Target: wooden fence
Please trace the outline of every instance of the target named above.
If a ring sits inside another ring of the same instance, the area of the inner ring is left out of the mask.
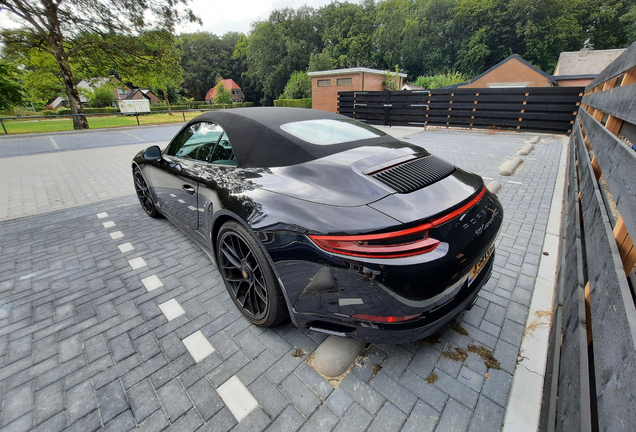
[[[636,311],[634,299],[636,253],[632,239],[636,234],[636,152],[632,148],[636,132],[636,44],[634,44],[600,74],[586,89],[570,139],[562,229],[560,260],[548,362],[540,428],[544,431],[636,431]]]
[[[489,128],[497,130],[534,131],[564,133],[571,133],[584,89],[580,87],[533,87],[526,88],[492,89],[488,88],[474,89],[446,89],[405,91],[345,92],[338,92],[338,112],[342,114],[370,124],[392,126],[432,126],[474,128]]]

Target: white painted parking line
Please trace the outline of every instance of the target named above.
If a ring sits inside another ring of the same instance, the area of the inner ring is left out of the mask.
[[[103,224],[104,228],[110,228],[115,226],[116,225],[115,222],[111,221],[107,221],[109,222],[104,222]]]
[[[339,306],[355,305],[360,304],[364,304],[363,300],[360,298],[347,298],[343,299],[339,299]]]
[[[217,392],[225,404],[239,423],[243,419],[259,405],[256,400],[235,374],[234,376],[227,381],[218,388]]]
[[[58,145],[52,136],[49,136],[49,138],[55,150],[59,149],[59,146]]]
[[[183,204],[185,204],[185,201],[181,199],[178,199],[178,203],[179,202]]]
[[[188,210],[189,209],[193,211],[195,211],[198,209],[193,206],[188,206]]]
[[[98,212],[97,217],[100,219],[108,217],[108,213],[104,212],[101,213],[99,213]]]
[[[174,194],[170,194],[171,197],[175,198],[178,197]]]
[[[200,330],[182,340],[183,342],[189,352],[193,358],[197,363],[204,359],[215,351],[214,347],[210,343]]]
[[[122,133],[134,138],[138,140],[143,141],[143,139],[138,137],[134,135],[124,131],[119,131]]]
[[[159,305],[160,309],[169,321],[171,321],[176,318],[186,313],[176,299],[171,299],[166,302]]]
[[[142,282],[146,288],[149,292],[154,290],[163,286],[163,284],[159,278],[155,275],[153,275],[143,279],[142,278]],[[146,265],[145,261],[143,265]]]
[[[110,235],[111,239],[115,240],[116,239],[123,238],[124,236],[124,234],[120,231],[115,231],[117,232],[110,233]]]
[[[512,181],[508,180],[507,183],[519,184],[519,185],[523,184],[520,182]]]
[[[132,269],[137,269],[143,267],[147,265],[143,258],[142,257],[138,257],[128,261]]]
[[[134,248],[131,243],[128,242],[118,246],[118,247],[122,253],[128,252],[129,251],[134,250]]]

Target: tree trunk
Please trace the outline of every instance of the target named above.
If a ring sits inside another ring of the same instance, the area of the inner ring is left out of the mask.
[[[78,90],[73,78],[72,71],[68,59],[68,55],[63,45],[63,38],[59,19],[57,11],[57,5],[50,0],[42,0],[45,10],[45,14],[50,26],[50,31],[48,39],[59,67],[64,83],[69,104],[73,114],[85,114],[82,107]],[[89,127],[86,117],[82,115],[80,116],[73,116],[73,123],[74,129],[88,129]]]
[[[173,115],[171,111],[171,108],[170,103],[168,97],[167,91],[166,89],[162,89],[162,90],[166,104],[167,104],[168,113],[171,117]]]

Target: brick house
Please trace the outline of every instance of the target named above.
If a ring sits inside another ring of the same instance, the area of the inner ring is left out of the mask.
[[[578,51],[561,53],[552,78],[558,86],[586,86],[591,83],[596,76],[626,50],[624,49],[592,50],[585,48]]]
[[[386,71],[367,68],[351,68],[347,69],[343,69],[309,72],[308,74],[312,80],[312,108],[337,113],[337,93],[343,91],[380,91],[384,90],[383,83],[385,79]],[[399,73],[397,87],[399,88],[403,85],[403,80],[407,75],[403,73]]]
[[[548,87],[553,86],[552,77],[540,69],[534,66],[515,53],[481,74],[467,82],[447,87],[450,88],[507,88],[532,87]]]
[[[244,102],[244,96],[240,87],[231,79],[224,79],[219,82],[223,83],[226,89],[230,90],[232,101],[234,103]],[[216,90],[213,86],[207,93],[205,99],[208,102],[213,102],[213,100],[216,96]]]
[[[148,99],[152,103],[160,103],[161,101],[151,90],[147,89],[135,89],[130,91],[130,92],[123,100],[137,100]]]

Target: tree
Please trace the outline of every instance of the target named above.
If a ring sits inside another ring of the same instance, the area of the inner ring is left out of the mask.
[[[95,88],[95,89],[90,96],[90,100],[89,105],[95,107],[106,107],[111,106],[111,104],[115,102],[115,97],[113,93],[113,87],[107,84],[105,84],[100,86]]]
[[[175,24],[184,21],[201,21],[188,9],[182,9],[180,5],[188,1],[158,0],[151,2],[143,0],[51,0],[0,0],[0,5],[24,24],[21,38],[11,42],[22,44],[32,49],[38,49],[49,53],[55,57],[63,80],[70,107],[74,114],[83,114],[76,81],[69,60],[69,56],[76,55],[89,58],[102,48],[126,52],[128,47],[124,45],[109,45],[109,43],[124,40],[114,37],[119,35],[134,36],[145,29],[173,31]],[[84,116],[73,116],[74,129],[88,129],[88,122]]]
[[[16,67],[3,60],[0,60],[0,110],[8,109],[21,104],[23,102],[24,94],[24,90],[18,78],[19,74]]]
[[[332,58],[333,66],[322,70],[337,68],[364,67],[376,67],[376,61],[374,57],[373,35],[376,28],[375,20],[376,14],[375,3],[371,0],[365,0],[359,4],[334,2],[319,9],[317,13],[324,47],[323,53]]]
[[[318,31],[320,23],[313,8],[303,6],[295,10],[289,8],[273,11],[267,21],[260,21],[252,24],[252,31],[248,37],[238,41],[234,55],[241,60],[247,69],[244,78],[248,79],[250,83],[258,83],[262,93],[261,103],[271,105],[273,100],[283,92],[285,84],[294,71],[306,70],[312,53],[322,52],[322,41]]]
[[[3,51],[5,57],[15,64],[20,65],[22,72],[22,80],[30,99],[33,101],[45,104],[57,97],[65,94],[63,80],[55,58],[47,53],[34,50],[30,50],[25,52],[13,50],[13,46],[9,45],[4,47]]]
[[[214,98],[214,104],[232,104],[232,100],[230,91],[226,88],[223,82],[219,82],[215,87],[216,92],[216,96]]]
[[[236,45],[242,33],[232,32],[227,33],[221,37],[205,32],[198,32],[189,34],[182,34],[176,37],[176,45],[181,57],[180,64],[183,70],[183,87],[185,94],[198,100],[204,100],[207,92],[216,85],[214,78],[217,74],[231,78],[238,83],[242,72],[238,59],[232,57]]]
[[[308,71],[321,71],[334,69],[336,63],[330,56],[326,51],[319,53],[312,53],[310,57]]]
[[[312,94],[312,81],[306,72],[293,72],[285,87],[284,92],[280,95],[279,99],[295,99],[310,98]]]

